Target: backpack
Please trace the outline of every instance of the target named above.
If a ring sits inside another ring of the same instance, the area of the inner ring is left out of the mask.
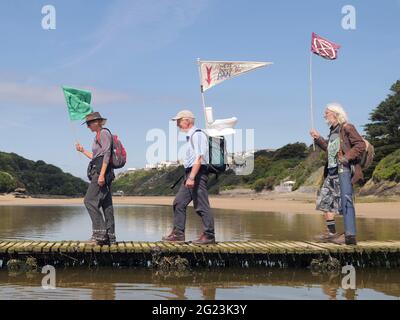
[[[362,153],[360,163],[362,170],[364,170],[368,169],[371,165],[374,159],[375,154],[374,147],[369,141],[363,138],[364,141],[366,145],[366,148],[364,152]]]
[[[223,136],[213,137],[208,136],[203,130],[197,129],[190,138],[191,144],[194,149],[194,145],[192,140],[192,136],[197,132],[201,132],[205,134],[208,138],[209,148],[209,156],[207,168],[209,173],[213,173],[217,175],[226,171],[227,167],[226,155],[227,155],[225,138]]]
[[[373,162],[375,154],[374,147],[369,141],[364,138],[363,139],[364,143],[365,141],[366,146],[365,150],[363,152],[360,157],[359,163],[363,171],[369,168]]]
[[[107,130],[111,135],[112,137],[111,147],[111,151],[110,164],[113,169],[118,169],[123,167],[126,163],[127,156],[126,151],[123,145],[120,140],[119,140],[117,135],[113,135],[109,129],[105,128],[102,129]],[[99,141],[99,136],[96,136],[96,141],[100,146],[101,148],[101,145]]]

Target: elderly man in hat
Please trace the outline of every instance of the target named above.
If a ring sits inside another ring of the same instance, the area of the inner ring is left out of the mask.
[[[204,231],[200,238],[192,242],[195,244],[210,244],[215,243],[214,220],[210,207],[207,188],[208,176],[208,171],[209,147],[207,135],[195,127],[195,118],[192,112],[187,110],[182,110],[172,120],[177,121],[177,125],[181,131],[185,132],[187,141],[186,145],[187,149],[184,161],[185,174],[183,182],[177,194],[173,203],[174,219],[174,227],[172,232],[167,236],[163,237],[163,241],[180,242],[185,242],[185,231],[186,213],[187,207],[192,200],[193,202],[195,211],[202,219]]]
[[[81,152],[91,160],[88,167],[88,176],[90,183],[84,199],[84,203],[92,221],[92,237],[88,242],[94,244],[113,244],[116,242],[114,216],[111,189],[111,183],[114,178],[114,172],[110,165],[111,150],[112,144],[112,135],[107,129],[103,129],[107,119],[103,118],[98,112],[94,112],[87,115],[84,123],[91,131],[96,133],[92,146],[92,153],[86,150],[77,142],[76,147],[77,151]],[[99,209],[102,208],[103,212]]]

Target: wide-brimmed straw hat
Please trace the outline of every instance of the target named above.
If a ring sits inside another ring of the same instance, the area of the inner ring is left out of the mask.
[[[86,118],[85,122],[82,123],[82,125],[95,120],[102,120],[102,125],[104,125],[106,123],[107,119],[102,117],[99,112],[94,112],[87,115]]]

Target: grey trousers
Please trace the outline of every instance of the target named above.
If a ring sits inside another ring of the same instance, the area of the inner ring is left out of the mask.
[[[100,187],[97,182],[98,180],[98,175],[94,175],[90,183],[84,199],[84,203],[87,209],[92,222],[92,237],[100,242],[108,239],[115,241],[115,225],[111,189],[111,184]]]
[[[199,172],[195,179],[195,184],[193,189],[190,189],[185,186],[186,178],[189,173],[186,174],[183,183],[182,183],[173,203],[174,217],[174,229],[181,233],[185,233],[186,215],[187,206],[193,201],[195,212],[201,217],[205,234],[211,236],[215,236],[214,225],[214,218],[210,208],[207,186],[208,178],[208,173]]]

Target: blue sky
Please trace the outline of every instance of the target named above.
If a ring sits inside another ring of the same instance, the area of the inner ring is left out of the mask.
[[[175,0],[157,1],[151,0],[143,1],[59,0],[37,1],[9,0],[0,2],[1,51],[0,70],[0,106],[2,113],[0,120],[0,150],[17,153],[29,159],[46,161],[84,178],[87,161],[73,150],[76,138],[89,149],[93,137],[86,127],[69,121],[60,85],[86,88],[93,91],[93,108],[109,119],[108,127],[120,137],[128,151],[128,167],[142,167],[146,164],[145,153],[151,143],[146,141],[146,133],[154,127],[168,131],[169,119],[180,109],[191,109],[198,115],[200,128],[203,123],[196,59],[273,61],[273,66],[255,71],[225,82],[206,92],[207,104],[213,107],[216,118],[239,117],[238,128],[255,128],[255,148],[276,148],[288,143],[299,141],[311,143],[308,133],[310,126],[308,78],[310,37],[313,31],[341,45],[338,59],[332,62],[313,56],[314,97],[316,128],[325,135],[328,131],[321,115],[327,102],[337,101],[344,105],[353,123],[362,131],[362,125],[368,122],[369,114],[389,92],[390,86],[399,78],[400,62],[400,45],[398,33],[400,29],[400,0],[374,1],[244,1],[212,0],[180,1]],[[56,9],[56,30],[42,30],[42,6],[52,4]],[[356,30],[343,30],[341,23],[343,16],[341,12],[343,5],[353,5],[356,10]]]

